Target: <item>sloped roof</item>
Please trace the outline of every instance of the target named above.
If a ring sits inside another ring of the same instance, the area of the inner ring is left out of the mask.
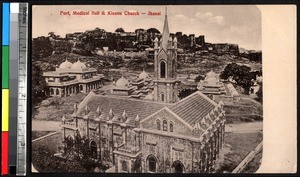
[[[194,123],[198,122],[213,110],[217,105],[216,103],[211,100],[206,96],[199,91],[198,91],[181,100],[174,105],[170,106],[169,108],[182,119],[192,126],[194,125]]]
[[[88,100],[84,100],[85,104],[80,106],[82,107],[77,112],[78,115],[84,115],[84,107],[87,105],[91,113],[90,115],[95,118],[94,114],[96,113],[97,108],[101,109],[101,118],[105,120],[108,116],[111,109],[112,109],[114,116],[114,120],[121,118],[125,109],[128,119],[134,119],[138,114],[141,120],[142,120],[164,108],[164,107],[172,113],[177,117],[181,119],[191,126],[195,126],[195,123],[199,122],[213,110],[218,105],[213,101],[199,91],[196,92],[181,100],[174,104],[168,104],[151,101],[124,98],[122,97],[118,97],[99,95],[93,95],[88,98]]]
[[[166,106],[166,105],[167,104],[150,101],[146,101],[134,99],[130,99],[126,98],[109,96],[99,95],[92,95],[94,96],[90,97],[82,107],[83,107],[87,104],[91,112],[96,112],[98,106],[101,110],[101,112],[103,117],[107,117],[110,110],[112,109],[113,112],[116,117],[121,117],[125,109],[127,116],[128,114],[128,118],[132,118],[134,119],[138,114],[141,119],[141,120],[145,118]],[[84,109],[79,109],[77,113],[77,114],[82,115],[84,115]]]

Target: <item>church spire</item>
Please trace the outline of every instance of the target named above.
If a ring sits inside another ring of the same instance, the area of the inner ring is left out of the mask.
[[[166,6],[165,18],[163,32],[162,34],[161,47],[165,49],[166,51],[167,47],[169,38],[169,29],[168,25],[167,12],[167,8]]]

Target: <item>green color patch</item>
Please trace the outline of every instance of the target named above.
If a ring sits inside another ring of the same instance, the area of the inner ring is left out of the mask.
[[[4,88],[8,89],[9,87],[9,46],[2,46],[2,88]]]

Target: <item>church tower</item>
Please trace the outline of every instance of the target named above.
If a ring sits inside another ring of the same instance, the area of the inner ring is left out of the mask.
[[[154,100],[159,102],[172,103],[176,102],[178,99],[177,94],[178,96],[177,85],[178,84],[177,77],[177,40],[175,36],[173,40],[171,36],[170,38],[168,23],[167,15],[167,11],[166,11],[163,31],[162,36],[160,42],[157,37],[154,42],[154,49],[155,53],[154,62],[155,67],[154,72],[155,73],[154,80]]]

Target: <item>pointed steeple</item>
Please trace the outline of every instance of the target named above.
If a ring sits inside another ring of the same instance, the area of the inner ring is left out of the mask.
[[[163,31],[162,36],[161,43],[161,47],[166,50],[167,50],[168,43],[169,37],[169,29],[168,25],[167,12],[167,8],[166,6],[165,18]]]

